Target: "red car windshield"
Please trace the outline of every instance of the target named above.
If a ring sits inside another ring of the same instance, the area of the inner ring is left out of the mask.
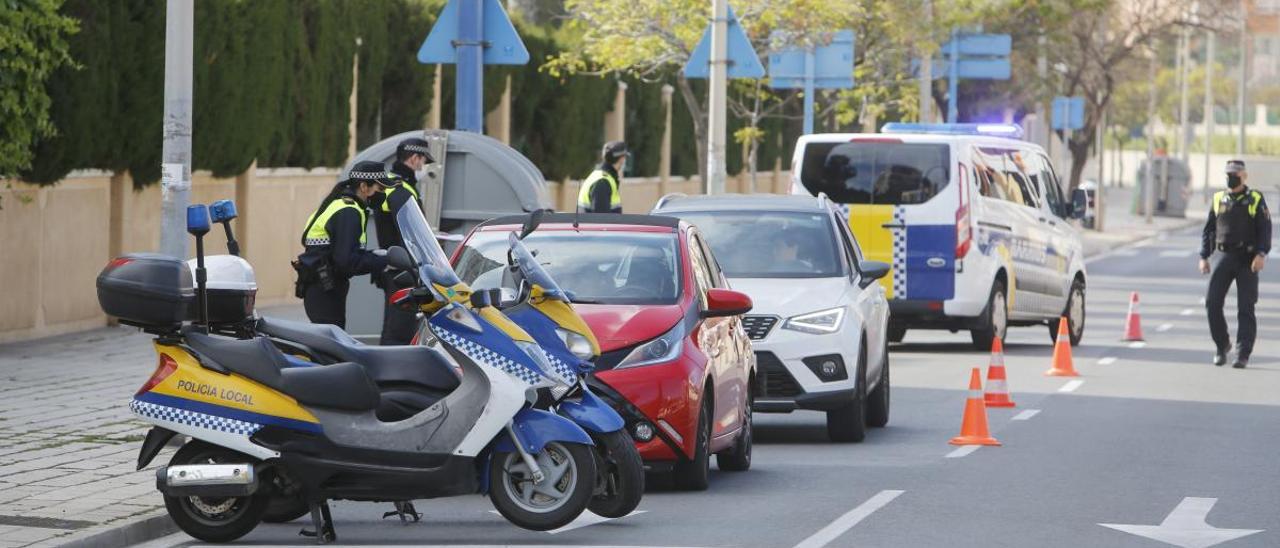
[[[547,231],[533,233],[522,241],[535,255],[540,264],[569,296],[573,303],[588,304],[617,304],[668,305],[677,303],[680,287],[676,234],[670,233],[636,233],[593,231]],[[511,278],[502,276],[509,248],[506,231],[481,231],[475,233],[466,241],[458,256],[455,269],[462,280],[476,290],[499,288]]]

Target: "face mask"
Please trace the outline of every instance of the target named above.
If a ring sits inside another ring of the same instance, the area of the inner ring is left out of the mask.
[[[1227,174],[1227,185],[1229,189],[1233,189],[1237,187],[1243,183],[1239,175],[1233,174]]]
[[[425,164],[422,167],[414,171],[414,176],[417,181],[421,181],[427,176],[428,170]]]

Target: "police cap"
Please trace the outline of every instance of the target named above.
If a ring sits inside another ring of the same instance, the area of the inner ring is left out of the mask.
[[[616,161],[620,158],[629,154],[626,143],[622,141],[610,141],[605,144],[602,150],[602,158],[607,163],[612,163]]]
[[[393,186],[393,183],[384,164],[374,161],[362,161],[355,164],[348,173],[348,180],[365,181],[373,182],[381,185],[385,187]]]
[[[429,150],[429,144],[425,139],[413,137],[404,140],[399,143],[397,147],[397,158],[404,159],[413,154],[418,154],[422,155],[427,163],[433,163],[434,159]]]
[[[1245,162],[1237,159],[1233,159],[1228,161],[1226,167],[1226,173],[1231,174],[1245,172],[1246,170]]]

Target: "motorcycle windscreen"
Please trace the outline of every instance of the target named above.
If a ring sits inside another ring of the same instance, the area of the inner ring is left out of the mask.
[[[409,201],[399,209],[396,218],[407,250],[418,265],[420,279],[431,282],[427,284],[437,299],[443,301],[450,300],[446,296],[439,294],[436,286],[450,288],[463,284],[452,268],[447,257],[429,226],[421,210],[414,201]]]

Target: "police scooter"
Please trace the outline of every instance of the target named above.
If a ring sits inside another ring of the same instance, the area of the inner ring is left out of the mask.
[[[380,394],[363,367],[355,362],[319,367],[294,367],[267,338],[235,339],[208,335],[203,238],[210,226],[207,207],[194,206],[188,210],[188,230],[197,237],[196,291],[185,261],[152,253],[113,258],[98,278],[99,301],[106,313],[155,335],[159,366],[129,404],[134,413],[154,426],[143,443],[138,462],[144,468],[175,434],[191,437],[157,473],[157,487],[175,524],[190,535],[209,542],[230,542],[256,527],[272,495],[298,495],[308,501],[318,542],[336,540],[327,500],[400,501],[487,492],[496,509],[514,525],[546,531],[567,525],[587,507],[596,474],[591,438],[573,423],[554,414],[531,408],[539,389],[555,385],[546,377],[552,366],[530,336],[483,299],[473,300],[471,290],[455,275],[417,207],[403,207],[398,216],[408,249],[390,252],[389,260],[418,277],[417,293],[432,333],[463,372],[459,386],[438,402],[406,419],[387,423],[374,416]],[[202,321],[184,324],[193,296]]]
[[[554,368],[571,383],[557,386],[547,391],[552,400],[549,406],[587,431],[596,443],[598,477],[595,495],[588,507],[593,513],[606,517],[623,517],[637,507],[644,490],[643,462],[620,414],[590,391],[585,376],[594,369],[593,360],[600,355],[599,345],[593,333],[572,305],[571,301],[522,241],[539,226],[544,211],[530,213],[519,235],[509,234],[508,265],[503,285],[511,284],[517,295],[516,304],[503,303],[503,312],[532,336],[544,350]]]

